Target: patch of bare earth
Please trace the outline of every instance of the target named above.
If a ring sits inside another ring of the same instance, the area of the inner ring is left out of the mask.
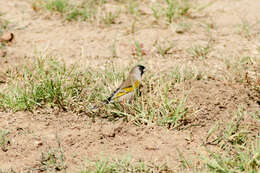
[[[95,160],[103,158],[115,158],[132,157],[137,160],[141,160],[152,161],[161,163],[168,159],[172,165],[177,165],[178,161],[176,157],[176,148],[189,153],[191,147],[195,149],[193,145],[189,145],[185,138],[186,132],[171,131],[158,127],[137,127],[131,124],[120,122],[115,122],[99,121],[91,124],[91,120],[73,115],[72,113],[62,114],[54,116],[38,115],[29,115],[23,112],[14,114],[5,114],[1,115],[2,128],[8,129],[10,132],[9,138],[11,143],[6,152],[1,152],[1,158],[5,159],[0,161],[3,169],[12,167],[15,170],[26,170],[36,168],[40,165],[40,160],[41,152],[46,152],[50,149],[58,148],[59,141],[65,157],[65,163],[68,167],[68,171],[70,172],[84,168],[84,164],[89,160]]]
[[[93,67],[102,68],[105,63],[112,63],[120,68],[139,62],[147,66],[149,72],[159,71],[163,73],[170,71],[177,66],[185,67],[202,73],[206,77],[201,80],[191,80],[175,85],[173,93],[177,96],[187,95],[187,104],[191,122],[182,130],[170,130],[156,125],[146,126],[137,126],[130,122],[119,121],[111,122],[105,119],[98,119],[94,123],[90,117],[80,116],[72,112],[56,112],[52,110],[41,111],[32,113],[28,112],[0,112],[0,128],[9,132],[7,137],[8,143],[5,150],[0,150],[0,170],[13,170],[20,172],[31,170],[36,172],[42,169],[42,154],[54,149],[60,154],[64,155],[64,162],[67,172],[75,172],[85,168],[88,160],[93,161],[103,158],[121,158],[130,156],[135,160],[143,160],[147,162],[162,164],[166,162],[174,170],[179,170],[180,161],[179,152],[188,158],[195,158],[196,164],[201,165],[199,157],[206,152],[205,139],[209,130],[215,123],[228,121],[239,108],[246,110],[250,113],[260,111],[259,100],[259,92],[253,90],[242,83],[231,80],[229,68],[226,63],[227,59],[235,62],[239,56],[246,56],[259,57],[260,38],[259,33],[260,25],[255,25],[251,29],[252,36],[249,40],[246,31],[240,29],[241,19],[245,19],[252,24],[259,20],[260,13],[259,8],[260,0],[218,0],[203,11],[202,16],[194,16],[195,20],[187,19],[191,26],[190,30],[181,34],[175,32],[173,27],[162,28],[158,25],[137,25],[137,31],[132,34],[128,33],[131,26],[125,19],[120,24],[109,27],[99,27],[87,22],[67,22],[59,17],[48,14],[40,14],[32,10],[32,0],[9,0],[0,2],[0,12],[4,13],[4,18],[10,21],[8,30],[14,33],[15,37],[14,43],[6,46],[6,56],[0,59],[0,80],[5,81],[4,76],[9,68],[13,68],[38,56],[53,56],[61,59],[67,64],[79,63],[84,68]],[[211,48],[205,59],[194,58],[188,50],[194,45],[202,45],[207,44],[211,40]],[[158,54],[156,43],[173,42],[173,48],[166,58]],[[143,44],[148,53],[140,59],[132,56],[134,44],[136,40]],[[113,52],[111,48],[115,43],[118,58],[111,58]],[[206,25],[215,25],[209,35]],[[243,119],[246,124],[250,124],[250,116]],[[255,131],[260,131],[260,124],[255,123]],[[207,1],[198,1],[203,4]],[[0,87],[5,84],[0,82]]]

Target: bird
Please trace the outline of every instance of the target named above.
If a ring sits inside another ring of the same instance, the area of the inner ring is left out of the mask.
[[[131,102],[136,94],[137,89],[138,90],[141,85],[141,83],[142,77],[145,71],[145,66],[141,65],[136,65],[138,66],[133,67],[128,76],[122,83],[107,99],[103,100],[102,104],[98,104],[91,107],[90,110],[91,113],[98,111],[102,106],[107,105],[111,103],[120,102]]]
[[[105,101],[106,104],[108,104],[112,102],[124,102],[133,100],[136,90],[138,90],[141,85],[141,80],[146,68],[142,65],[138,65],[134,67],[133,67],[128,76],[122,83]]]

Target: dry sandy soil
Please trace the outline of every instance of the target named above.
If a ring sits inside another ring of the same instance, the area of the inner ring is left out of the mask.
[[[179,96],[188,91],[187,106],[193,114],[192,126],[179,130],[172,130],[152,124],[148,125],[136,126],[132,122],[116,121],[109,121],[105,119],[98,119],[94,122],[87,116],[80,116],[71,112],[55,112],[51,110],[47,113],[22,111],[14,113],[10,111],[0,112],[0,128],[8,131],[9,143],[5,151],[0,150],[0,170],[6,171],[12,169],[17,172],[24,172],[28,171],[37,172],[41,169],[41,154],[53,149],[62,150],[67,172],[76,172],[85,168],[89,161],[93,161],[105,158],[119,158],[130,157],[136,160],[142,160],[149,163],[162,164],[166,162],[172,170],[180,170],[180,153],[189,158],[195,160],[197,165],[202,164],[199,158],[206,153],[207,147],[214,150],[214,146],[207,146],[203,145],[209,129],[217,122],[227,122],[239,108],[252,112],[259,111],[259,93],[244,83],[237,82],[237,77],[242,75],[233,72],[227,61],[231,64],[240,61],[241,57],[260,57],[260,24],[258,24],[260,15],[260,0],[215,0],[213,4],[201,11],[193,14],[193,16],[183,20],[191,25],[186,32],[176,32],[175,25],[156,24],[150,16],[136,23],[135,33],[129,33],[132,18],[124,15],[117,19],[116,23],[108,27],[96,23],[77,21],[68,22],[58,15],[43,11],[37,12],[32,9],[32,0],[1,0],[0,5],[0,11],[5,19],[9,21],[8,30],[14,33],[15,39],[12,44],[5,47],[6,56],[0,59],[0,65],[1,79],[8,68],[15,68],[18,64],[23,64],[38,56],[53,56],[69,64],[78,63],[83,70],[91,67],[96,68],[102,68],[104,64],[111,63],[122,69],[137,63],[142,63],[148,68],[147,73],[164,73],[177,66],[191,69],[197,73],[202,73],[206,79],[187,81],[175,85],[173,92],[175,96]],[[212,45],[206,59],[194,58],[187,50],[195,45],[207,45],[210,41]],[[134,40],[143,44],[143,49],[147,52],[141,59],[133,57]],[[167,45],[170,41],[175,47],[164,57],[160,56],[156,48],[156,44]],[[249,117],[243,120],[260,134],[260,124],[253,124]],[[256,68],[260,68],[258,63],[248,70],[249,78],[255,79]],[[153,12],[142,5],[141,10],[148,16]],[[112,48],[114,44],[118,58],[110,58],[113,54]],[[249,30],[243,29],[243,21],[248,21]],[[205,4],[211,1],[200,0],[195,3]],[[213,28],[207,31],[208,26]]]

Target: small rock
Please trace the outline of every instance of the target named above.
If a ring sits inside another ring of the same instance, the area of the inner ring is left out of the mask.
[[[42,146],[43,144],[43,142],[41,141],[35,141],[34,144],[36,147]]]
[[[14,36],[14,34],[10,32],[7,32],[3,34],[0,38],[0,42],[11,42],[13,40]]]

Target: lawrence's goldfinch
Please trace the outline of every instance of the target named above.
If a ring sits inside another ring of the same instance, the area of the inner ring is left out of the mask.
[[[140,87],[142,76],[145,70],[145,67],[141,65],[137,65],[131,70],[128,76],[124,82],[113,92],[109,98],[105,101],[107,104],[114,101],[122,102],[123,101],[130,101],[134,98],[135,94],[135,91]]]

